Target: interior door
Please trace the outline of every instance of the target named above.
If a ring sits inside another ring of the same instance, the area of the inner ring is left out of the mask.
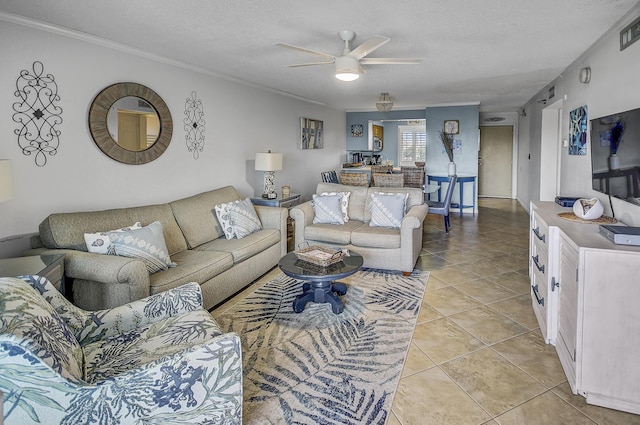
[[[147,148],[147,138],[146,117],[142,114],[128,112],[118,110],[118,144],[124,148],[131,151],[141,151]]]
[[[478,196],[485,197],[512,198],[512,175],[513,153],[513,126],[480,126],[480,149],[478,161]]]

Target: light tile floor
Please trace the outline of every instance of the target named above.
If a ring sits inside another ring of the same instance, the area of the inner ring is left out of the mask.
[[[416,266],[431,273],[412,343],[387,425],[445,425],[516,424],[520,425],[579,424],[621,425],[640,424],[640,416],[588,405],[583,398],[572,394],[553,346],[544,343],[531,306],[528,273],[528,214],[516,201],[501,199],[480,199],[478,214],[451,215],[451,233],[445,234],[442,216],[428,215],[425,224],[423,251]]]

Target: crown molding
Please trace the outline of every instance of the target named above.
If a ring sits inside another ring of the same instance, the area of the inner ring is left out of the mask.
[[[106,39],[86,33],[18,15],[0,11],[0,21],[3,21],[35,29],[78,40],[143,58],[154,61],[223,80],[278,95],[322,106],[328,106],[323,103],[309,99],[286,92],[263,86],[230,76],[226,74],[219,73],[203,68],[194,66],[168,57],[147,52],[143,50],[121,43]]]

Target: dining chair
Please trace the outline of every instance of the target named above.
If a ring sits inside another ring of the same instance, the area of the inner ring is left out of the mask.
[[[372,186],[379,187],[404,187],[404,176],[401,174],[374,173],[373,173],[372,176]]]
[[[323,182],[328,183],[338,183],[338,177],[336,171],[324,171],[326,172],[321,172],[322,183]]]
[[[404,166],[400,167],[401,172],[404,176],[404,187],[413,187],[422,188],[424,187],[425,173],[425,169],[422,167]]]
[[[372,174],[377,173],[392,173],[393,169],[393,167],[392,166],[384,165],[371,165],[371,172]]]
[[[449,184],[443,202],[439,202],[427,200],[426,202],[429,207],[428,213],[435,214],[444,215],[445,232],[448,233],[450,225],[449,214],[452,197],[453,193],[457,180],[457,175],[453,175],[450,179]]]
[[[339,172],[339,183],[341,184],[353,186],[369,186],[369,173],[365,172]]]

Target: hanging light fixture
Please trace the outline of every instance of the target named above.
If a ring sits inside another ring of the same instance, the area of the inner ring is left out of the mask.
[[[393,103],[388,93],[381,93],[380,97],[377,103],[376,104],[377,110],[383,112],[387,112],[391,110],[393,106]]]

